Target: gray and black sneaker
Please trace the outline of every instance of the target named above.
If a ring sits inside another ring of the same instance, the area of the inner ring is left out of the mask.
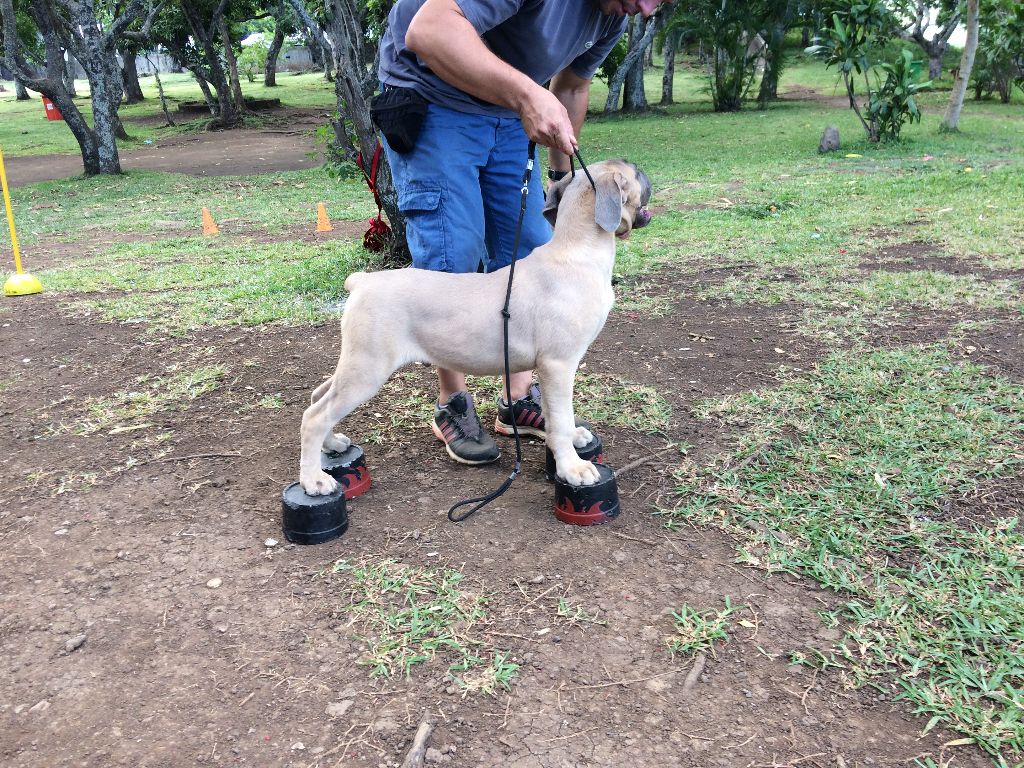
[[[538,384],[532,384],[525,397],[516,400],[510,407],[499,394],[497,405],[497,416],[495,424],[495,431],[506,436],[514,436],[513,425],[513,418],[520,434],[532,435],[542,439],[546,438],[545,423],[542,411],[540,390]]]
[[[493,438],[484,432],[475,410],[472,395],[467,392],[459,392],[451,396],[447,404],[435,406],[435,414],[431,427],[436,437],[445,443],[448,454],[457,461],[464,464],[473,465],[492,463],[499,458],[500,452]]]

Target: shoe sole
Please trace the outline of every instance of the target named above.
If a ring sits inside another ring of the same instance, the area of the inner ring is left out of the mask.
[[[534,427],[524,426],[519,426],[518,431],[520,435],[531,435],[542,439],[546,439],[546,431]],[[497,417],[494,428],[496,432],[505,436],[514,437],[514,433],[512,424],[506,424]]]
[[[459,456],[452,449],[437,426],[435,422],[431,422],[431,428],[435,437],[445,445],[446,451],[450,457],[461,464],[473,466],[487,464],[497,461],[500,457],[500,453],[492,459],[478,460],[469,460]]]

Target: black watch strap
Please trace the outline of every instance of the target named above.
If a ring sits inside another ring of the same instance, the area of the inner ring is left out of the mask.
[[[549,169],[548,172],[548,178],[553,181],[558,181],[569,175],[569,171]]]

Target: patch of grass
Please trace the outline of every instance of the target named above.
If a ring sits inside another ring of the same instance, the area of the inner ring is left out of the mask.
[[[342,296],[344,279],[352,272],[367,265],[367,254],[356,244],[335,240],[311,245],[294,241],[269,244],[243,243],[201,238],[186,238],[115,246],[106,255],[77,262],[66,267],[43,271],[39,275],[49,290],[69,295],[72,311],[97,314],[105,320],[148,323],[149,328],[178,334],[202,327],[221,325],[247,325],[277,322],[298,324],[320,321],[337,313],[332,304]]]
[[[728,596],[724,596],[724,610],[718,611],[712,609],[701,611],[688,605],[684,604],[676,611],[671,612],[675,627],[675,633],[666,642],[671,654],[691,655],[706,651],[716,658],[715,642],[728,642],[728,619],[735,611]]]
[[[324,202],[333,220],[357,220],[369,217],[373,201],[361,179],[331,179],[320,167],[255,176],[225,176],[193,177],[153,171],[131,171],[118,176],[104,176],[37,183],[12,190],[20,237],[31,254],[31,246],[43,239],[54,239],[62,242],[136,238],[140,235],[161,238],[202,233],[201,208],[208,207],[215,220],[224,225],[221,243],[234,231],[276,233],[296,227],[311,233],[315,230],[317,202]]]
[[[702,413],[742,430],[735,453],[712,466],[689,465],[677,475],[680,504],[666,513],[668,525],[715,525],[740,538],[739,561],[767,569],[804,575],[844,594],[844,603],[829,620],[847,627],[846,637],[834,647],[808,656],[843,669],[843,680],[851,686],[871,685],[912,703],[921,711],[966,734],[992,755],[1019,758],[1024,748],[1024,538],[1014,518],[983,526],[951,516],[947,499],[971,491],[979,482],[1018,473],[1024,464],[1024,390],[971,363],[955,363],[941,347],[833,354],[822,361],[811,375],[787,380],[776,390],[743,394],[704,404]]]
[[[59,421],[51,426],[51,434],[66,434],[87,435],[102,431],[108,434],[117,434],[145,429],[154,426],[148,419],[161,412],[180,410],[193,400],[217,388],[229,369],[222,365],[207,366],[194,369],[185,369],[178,365],[167,367],[163,376],[144,375],[136,379],[133,390],[117,392],[108,397],[87,399],[81,406],[82,413],[78,419],[70,423]],[[67,410],[62,400],[61,410]]]
[[[594,624],[603,626],[608,623],[604,620],[599,618],[599,614],[590,614],[583,606],[570,602],[565,596],[560,596],[558,600],[557,615],[565,619],[567,623],[573,626],[577,626],[583,623]]]
[[[576,416],[593,424],[633,429],[650,434],[664,434],[670,426],[672,415],[671,404],[652,387],[635,383],[616,375],[582,372],[577,372],[575,388],[575,406]]]
[[[351,562],[341,560],[334,564],[333,574],[345,573],[350,579],[350,594],[343,609],[368,630],[366,655],[362,663],[370,667],[372,676],[410,676],[415,665],[428,662],[440,653],[451,662],[448,669],[463,691],[492,693],[500,687],[508,690],[519,666],[510,660],[510,653],[490,647],[478,638],[477,625],[486,620],[486,597],[465,589],[461,572],[445,568],[433,569],[404,566],[392,560]]]

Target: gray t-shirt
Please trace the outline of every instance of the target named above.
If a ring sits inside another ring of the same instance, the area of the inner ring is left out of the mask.
[[[487,2],[472,0],[456,0],[462,12],[494,54],[541,85],[566,68],[585,79],[591,78],[625,30],[627,18],[602,14],[594,0],[494,0]],[[379,80],[386,85],[413,88],[432,103],[469,113],[507,117],[515,114],[512,110],[480,100],[445,82],[431,71],[423,61],[405,47],[405,35],[412,18],[426,0],[399,0],[390,12],[388,26],[380,45]]]

